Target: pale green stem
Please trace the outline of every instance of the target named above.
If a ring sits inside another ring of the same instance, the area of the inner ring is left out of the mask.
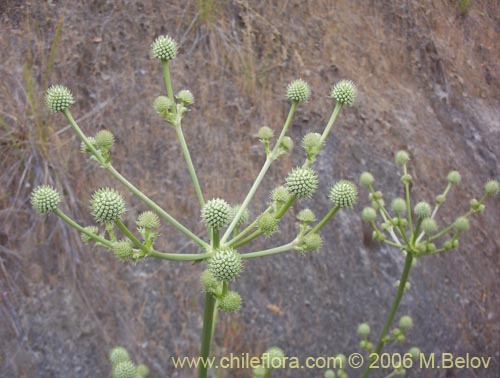
[[[324,216],[322,220],[315,225],[308,233],[308,234],[312,234],[318,232],[340,209],[341,208],[337,206],[335,207],[334,207]]]
[[[320,145],[324,144],[338,116],[342,107],[341,103],[336,103],[335,107],[329,120],[321,136],[320,143],[321,141]]]
[[[210,355],[210,350],[212,338],[212,334],[214,327],[214,323],[216,302],[216,298],[210,293],[206,293],[205,298],[205,305],[204,312],[203,325],[201,339],[201,348],[200,355],[201,361],[198,368],[198,378],[207,378],[207,366],[206,362]]]
[[[205,260],[210,257],[210,253],[198,254],[183,254],[169,253],[161,252],[154,250],[150,250],[148,257],[152,257],[172,261],[192,261],[192,262]]]
[[[72,219],[61,211],[60,209],[56,209],[55,211],[54,209],[54,214],[55,214],[59,217],[66,223],[80,232],[88,236],[92,239],[102,244],[108,248],[112,249],[113,247],[113,243],[89,231],[77,223]]]
[[[404,183],[405,190],[406,204],[407,210],[408,222],[410,233],[410,239],[413,239],[413,229],[412,212],[411,208],[410,191],[410,185],[409,181]],[[403,166],[403,170],[404,176],[408,174],[406,162]]]
[[[376,202],[379,208],[380,213],[385,223],[386,223],[390,226],[389,227],[388,231],[392,238],[394,242],[401,245],[400,241],[396,234],[395,234],[392,226],[389,220],[391,217],[387,210],[385,208],[380,200],[376,199],[377,200],[374,199],[374,202]],[[369,184],[369,189],[373,197],[374,198],[375,198],[375,192],[374,188],[372,184]]]
[[[162,61],[165,85],[169,99],[171,100],[172,111],[173,111],[176,115],[177,111],[175,104],[173,92],[170,75],[169,68],[169,61],[163,60]]]
[[[225,232],[221,240],[222,244],[226,243],[227,240],[236,226],[242,215],[245,210],[255,194],[269,168],[275,157],[276,153],[280,147],[281,142],[287,131],[292,121],[295,111],[297,107],[297,102],[293,101],[287,118],[281,133],[271,154],[267,156],[266,160],[258,176],[254,182],[251,188],[243,202],[240,206],[238,211],[234,217],[231,223]]]
[[[120,230],[133,242],[135,246],[141,250],[145,255],[149,255],[150,250],[133,235],[133,234],[126,226],[121,220],[117,219],[116,221],[115,219],[115,223]]]
[[[280,253],[292,250],[297,246],[297,240],[295,240],[291,242],[282,246],[260,251],[241,254],[242,259],[248,259],[266,256]]]
[[[437,203],[435,206],[431,215],[431,218],[434,219],[438,211],[443,204],[444,203]],[[448,184],[444,191],[441,195],[444,197],[446,197],[450,190],[453,184],[449,183]],[[416,243],[419,243],[424,236],[424,232],[421,232],[417,239],[416,238]]]
[[[414,244],[416,240],[416,238],[420,231],[420,229],[423,219],[419,217],[417,221],[417,223],[415,228],[415,232],[413,234],[412,244]]]

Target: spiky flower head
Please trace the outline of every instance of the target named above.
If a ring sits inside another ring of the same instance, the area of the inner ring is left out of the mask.
[[[319,250],[322,246],[323,242],[322,236],[316,233],[310,233],[312,234],[307,234],[301,241],[301,242],[297,248],[298,251],[303,252],[310,252]]]
[[[218,304],[218,308],[223,311],[228,312],[234,312],[238,311],[241,307],[242,300],[240,295],[237,292],[233,291],[229,291],[226,293],[220,299],[219,297]]]
[[[205,224],[215,229],[219,229],[229,223],[232,215],[232,209],[230,205],[223,199],[217,198],[218,199],[213,199],[207,202],[202,209],[201,214],[202,219]]]
[[[368,187],[373,184],[374,180],[374,179],[373,175],[369,172],[362,172],[359,179],[359,183],[363,186]]]
[[[361,336],[365,338],[370,334],[370,327],[368,323],[360,323],[357,329],[357,333]]]
[[[274,136],[274,132],[271,128],[267,126],[264,126],[259,129],[257,134],[258,138],[262,141],[268,141]]]
[[[308,155],[315,157],[320,151],[323,144],[321,139],[321,135],[318,133],[312,132],[305,135],[302,141],[302,144]]]
[[[408,352],[411,356],[414,361],[416,361],[420,360],[421,350],[417,347],[411,347]]]
[[[81,152],[86,153],[90,153],[91,151],[88,145],[83,141],[82,141],[80,145],[80,148]],[[91,146],[92,145],[95,149],[96,145],[96,141],[94,137],[87,137],[87,140]]]
[[[190,90],[184,89],[183,89],[176,94],[176,98],[183,103],[187,105],[191,105],[194,104],[194,96]]]
[[[124,347],[118,346],[112,349],[109,356],[110,361],[114,367],[115,366],[121,362],[127,361],[131,360],[128,352]]]
[[[215,277],[210,270],[206,269],[202,273],[200,277],[200,283],[204,292],[213,292],[217,287],[219,282]]]
[[[235,250],[228,248],[215,251],[208,261],[208,269],[218,281],[230,282],[234,280],[241,273],[243,266],[241,257]]]
[[[332,187],[330,193],[330,199],[335,206],[341,208],[352,208],[356,202],[358,194],[356,186],[352,182],[345,180],[341,180]]]
[[[160,221],[158,215],[152,211],[145,211],[139,215],[136,224],[140,227],[151,229],[159,227],[160,223]]]
[[[391,204],[391,209],[396,213],[399,215],[403,214],[406,210],[406,203],[404,199],[398,197],[393,200]]]
[[[399,321],[399,326],[401,329],[401,330],[405,331],[413,327],[413,321],[411,317],[407,315],[405,315],[401,317]]]
[[[151,46],[152,50],[152,54],[153,58],[160,59],[164,61],[169,61],[175,58],[177,54],[178,50],[178,46],[174,39],[169,36],[165,35],[166,36],[160,36],[155,39]]]
[[[270,197],[271,197],[271,201],[279,203],[283,203],[287,202],[290,198],[290,193],[286,187],[284,186],[279,186],[273,190]]]
[[[454,185],[455,185],[459,184],[461,180],[461,176],[459,172],[457,171],[452,171],[448,173],[447,178],[448,182]]]
[[[285,153],[289,153],[293,150],[294,144],[294,143],[291,137],[287,136],[285,136],[281,141],[280,146],[283,152]]]
[[[170,109],[172,107],[172,103],[170,99],[166,96],[159,96],[155,98],[153,105],[153,107],[156,113],[161,115],[165,115]]]
[[[318,179],[316,173],[310,168],[305,168],[297,167],[291,171],[286,179],[287,188],[290,194],[295,196],[298,198],[310,198],[317,189],[318,187]]]
[[[298,79],[291,82],[287,87],[287,95],[288,99],[292,101],[303,102],[308,100],[310,96],[311,92],[309,85],[302,79]]]
[[[430,204],[424,201],[421,201],[415,205],[414,210],[415,216],[416,214],[418,218],[423,219],[431,216],[431,208]]]
[[[93,240],[92,239],[90,236],[85,233],[82,232],[81,235],[81,239],[84,243],[88,243]],[[94,226],[88,226],[84,228],[87,231],[93,234],[98,234],[98,227]]]
[[[245,208],[242,213],[237,223],[237,226],[240,226],[248,222],[250,216],[248,208]],[[231,222],[234,217],[235,217],[241,206],[242,205],[238,204],[232,207]]]
[[[258,219],[257,220],[257,226],[260,231],[264,233],[265,236],[269,236],[275,233],[278,229],[278,221],[273,215],[268,213],[263,213],[265,214],[260,215]]]
[[[312,210],[308,209],[303,209],[298,213],[297,218],[300,222],[309,223],[315,222],[316,220],[316,216]]]
[[[142,364],[141,364],[137,366],[137,377],[140,378],[147,378],[147,375],[148,377],[150,371],[148,367],[146,365]]]
[[[368,222],[374,222],[375,220],[377,215],[376,210],[371,207],[365,207],[362,211],[362,219]]]
[[[494,180],[489,180],[485,185],[484,189],[486,194],[491,195],[495,195],[499,193],[500,189],[500,185],[498,181]]]
[[[438,228],[436,221],[432,218],[428,217],[423,220],[421,225],[422,229],[426,235],[430,235],[436,232]]]
[[[331,92],[331,97],[338,103],[342,105],[353,105],[356,99],[357,95],[357,89],[353,82],[349,80],[341,80],[334,86]]]
[[[95,142],[97,146],[103,148],[108,149],[112,147],[114,143],[114,136],[110,131],[106,130],[100,130],[95,136]]]
[[[113,245],[113,252],[118,259],[122,261],[127,261],[131,259],[133,255],[133,249],[130,243],[126,240],[120,240],[122,241],[115,242]]]
[[[284,362],[285,354],[284,352],[281,348],[274,346],[268,349],[264,352],[262,356],[262,360],[265,366],[269,369],[269,368],[273,369],[282,368],[284,367]]]
[[[90,201],[91,212],[97,222],[102,223],[109,222],[113,222],[120,219],[122,215],[126,212],[125,202],[121,194],[116,190],[109,188],[101,188],[94,193]]]
[[[137,369],[134,363],[129,360],[127,361],[123,361],[119,363],[114,367],[113,372],[113,378],[137,378]]]
[[[456,219],[453,225],[454,228],[459,231],[464,232],[468,230],[470,226],[468,218],[464,216],[463,216]]]
[[[53,85],[47,89],[45,99],[47,107],[50,111],[54,113],[63,111],[70,107],[75,102],[73,96],[71,92],[67,87],[60,85]]]
[[[409,155],[406,151],[402,150],[399,150],[395,155],[395,163],[401,166],[405,165],[409,160],[410,159]]]
[[[32,191],[31,198],[31,204],[34,209],[38,213],[42,215],[47,215],[57,209],[59,204],[61,201],[61,196],[59,192],[53,187],[49,185],[43,185],[37,187]]]

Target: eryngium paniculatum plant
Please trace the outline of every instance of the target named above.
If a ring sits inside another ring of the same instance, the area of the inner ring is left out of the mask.
[[[98,188],[90,200],[90,211],[95,220],[95,225],[82,226],[58,208],[63,196],[51,186],[39,186],[33,192],[31,201],[35,210],[42,215],[53,213],[81,233],[82,240],[110,250],[120,261],[133,262],[148,258],[205,263],[207,268],[201,273],[200,282],[205,295],[205,304],[200,357],[205,358],[209,356],[217,310],[230,312],[239,310],[242,305],[241,295],[229,288],[242,272],[245,260],[291,251],[308,252],[319,250],[323,244],[320,231],[338,211],[352,208],[358,199],[357,187],[351,182],[344,180],[332,184],[329,194],[332,208],[319,218],[309,209],[303,209],[298,213],[296,236],[286,244],[263,250],[240,253],[239,249],[259,237],[269,237],[278,232],[280,221],[291,207],[314,195],[318,187],[319,178],[312,167],[323,147],[342,108],[353,104],[358,93],[352,81],[343,80],[334,85],[330,94],[333,101],[331,115],[323,130],[306,134],[301,143],[305,151],[304,163],[290,171],[284,182],[270,193],[267,207],[250,222],[249,205],[272,163],[290,154],[295,143],[287,134],[298,106],[308,100],[311,93],[309,85],[301,79],[292,81],[286,88],[286,95],[291,105],[283,127],[276,137],[273,129],[266,126],[259,129],[257,135],[264,148],[266,158],[259,174],[241,203],[233,205],[220,198],[205,200],[182,130],[182,122],[195,98],[186,88],[174,95],[168,63],[177,56],[178,49],[175,41],[167,36],[160,36],[152,43],[152,57],[158,59],[162,64],[166,95],[157,97],[153,103],[153,110],[175,130],[196,194],[200,209],[200,219],[207,228],[210,240],[205,240],[186,227],[136,187],[114,167],[111,160],[115,139],[110,131],[102,130],[92,137],[84,133],[71,114],[70,107],[75,101],[70,90],[60,84],[47,89],[46,101],[49,111],[63,113],[70,125],[81,141],[81,150],[149,208],[138,216],[136,234],[126,223],[126,206],[122,194],[115,188]],[[153,244],[159,235],[160,219],[166,222],[195,242],[199,250],[195,253],[177,253],[158,251]],[[411,247],[396,241],[390,242],[400,247],[410,256],[427,250],[433,239],[420,239]],[[132,376],[137,368],[127,359],[119,367],[113,362],[115,375]],[[418,222],[416,231],[429,230],[431,225],[422,218],[422,222]],[[198,377],[207,377],[207,367],[200,363]],[[377,209],[382,212],[381,197],[376,191],[373,199],[378,202]],[[395,227],[391,222],[385,229],[393,236]],[[456,247],[456,237],[451,240],[451,247]],[[476,208],[483,206],[479,200]],[[383,233],[377,229],[377,237]],[[439,248],[432,251],[438,254]]]

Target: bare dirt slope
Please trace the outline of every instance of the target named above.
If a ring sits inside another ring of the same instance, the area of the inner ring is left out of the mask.
[[[355,180],[364,169],[375,173],[377,186],[390,198],[402,193],[392,156],[397,149],[406,148],[412,155],[413,194],[417,200],[431,200],[444,188],[447,171],[459,169],[464,179],[441,214],[442,223],[467,210],[469,198],[481,195],[483,182],[499,177],[500,139],[500,6],[497,1],[275,1],[55,1],[27,3],[9,0],[0,3],[1,105],[0,248],[0,377],[109,377],[108,350],[116,344],[125,345],[138,360],[150,365],[152,377],[193,377],[193,370],[174,370],[168,356],[197,355],[203,301],[197,281],[202,266],[149,261],[133,265],[121,265],[110,254],[81,245],[75,232],[53,217],[42,220],[30,210],[28,194],[33,186],[51,181],[66,193],[64,208],[82,223],[92,222],[86,208],[91,192],[102,185],[119,186],[80,154],[79,143],[59,115],[49,116],[43,108],[42,93],[50,82],[67,84],[78,100],[72,111],[89,135],[106,126],[118,137],[113,160],[119,170],[189,227],[203,234],[197,204],[173,130],[162,123],[151,109],[154,97],[164,92],[159,62],[149,59],[149,45],[156,35],[168,33],[180,42],[180,54],[171,67],[175,89],[191,88],[197,101],[186,120],[185,131],[206,198],[220,196],[233,203],[241,201],[263,163],[263,152],[254,136],[260,125],[280,129],[289,107],[284,95],[287,82],[299,76],[308,81],[314,91],[310,102],[300,107],[291,132],[297,146],[294,156],[274,165],[250,209],[254,215],[264,208],[269,191],[304,157],[298,142],[307,131],[321,131],[333,106],[328,96],[332,84],[343,77],[355,80],[359,89],[359,102],[344,110],[316,166],[321,178],[319,194],[306,204],[321,214],[328,206],[327,189],[339,178]],[[381,329],[404,261],[400,253],[373,242],[358,213],[368,203],[366,191],[361,190],[361,202],[354,211],[341,213],[324,232],[325,245],[320,252],[304,256],[295,252],[250,262],[235,287],[244,296],[243,310],[237,315],[221,315],[215,346],[216,355],[247,352],[256,355],[272,344],[280,345],[291,356],[329,356],[357,351],[356,324],[368,320],[377,334]],[[488,370],[411,370],[409,377],[498,377],[500,356],[499,287],[499,199],[491,200],[484,215],[478,216],[456,252],[424,259],[412,273],[411,285],[400,310],[413,316],[416,326],[410,342],[396,349],[402,352],[417,344],[425,353],[449,352],[493,357]],[[164,226],[159,246],[165,250],[196,251],[174,228]],[[294,209],[284,222],[280,236],[251,245],[252,249],[288,241],[294,234]],[[322,371],[286,370],[276,377],[321,377]],[[130,209],[126,218],[130,225],[144,206],[127,194]],[[250,377],[248,369],[217,376]],[[460,10],[459,3],[471,3],[470,8]]]

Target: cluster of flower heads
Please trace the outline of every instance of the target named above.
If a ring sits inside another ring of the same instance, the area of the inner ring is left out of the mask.
[[[112,365],[112,378],[147,378],[149,374],[149,368],[143,364],[137,365],[132,361],[128,352],[124,347],[117,346],[112,349],[109,356],[109,359]]]

